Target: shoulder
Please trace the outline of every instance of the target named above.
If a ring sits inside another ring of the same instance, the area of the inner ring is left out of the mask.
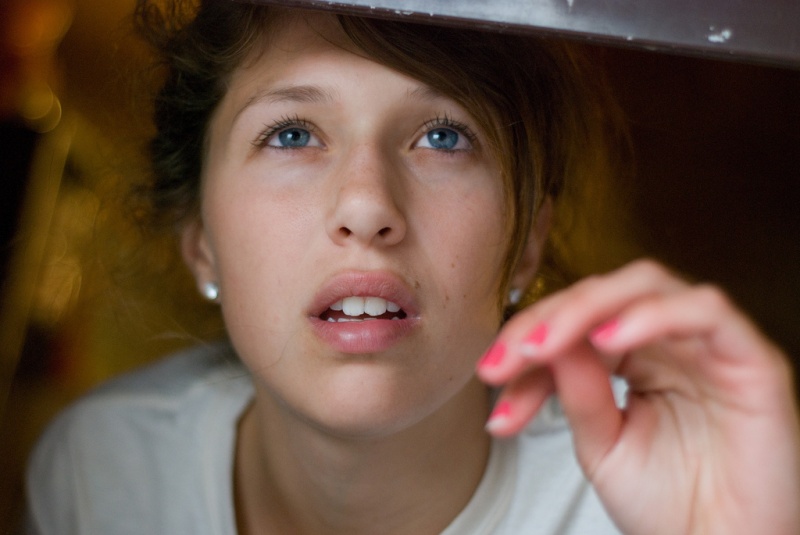
[[[42,440],[46,442],[53,434],[62,439],[72,436],[76,438],[93,436],[97,433],[107,434],[110,429],[118,428],[134,423],[156,426],[160,423],[172,426],[179,425],[186,419],[198,412],[199,406],[223,392],[245,388],[250,379],[230,348],[225,344],[199,346],[180,352],[141,369],[114,379],[95,389],[62,412],[45,431]]]
[[[98,387],[79,403],[91,403],[98,400],[118,398],[146,398],[151,397],[163,400],[179,400],[197,386],[227,379],[236,379],[246,373],[232,348],[226,342],[197,346],[181,351],[131,373],[123,375]]]
[[[215,458],[225,455],[239,414],[251,396],[252,388],[248,374],[227,345],[213,345],[193,348],[106,383],[66,409],[45,430],[29,460],[27,482],[30,514],[39,521],[62,527],[54,532],[73,533],[67,526],[80,525],[93,515],[126,514],[132,518],[153,506],[150,501],[181,493],[195,484],[190,478],[201,477],[207,466],[222,462]]]

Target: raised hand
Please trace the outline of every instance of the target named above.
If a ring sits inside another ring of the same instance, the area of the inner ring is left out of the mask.
[[[556,392],[573,430],[578,460],[614,520],[624,533],[647,535],[669,534],[792,535],[800,533],[800,430],[792,373],[786,357],[716,288],[706,285],[690,285],[651,261],[640,261],[609,274],[586,279],[518,313],[506,325],[477,368],[480,378],[490,385],[504,386],[487,427],[496,436],[512,435],[522,429],[549,395]],[[609,379],[611,374],[623,377],[629,385],[625,409],[617,408]]]

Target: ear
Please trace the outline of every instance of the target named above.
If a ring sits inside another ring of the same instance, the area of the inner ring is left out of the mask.
[[[553,200],[548,196],[541,206],[537,214],[521,257],[515,272],[511,279],[511,288],[526,290],[533,280],[539,268],[543,249],[549,233],[552,224],[553,214]]]
[[[209,282],[218,283],[218,277],[214,255],[211,247],[201,218],[199,216],[184,224],[180,234],[180,249],[184,261],[194,275],[198,288]]]

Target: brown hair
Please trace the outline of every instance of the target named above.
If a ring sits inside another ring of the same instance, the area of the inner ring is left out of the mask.
[[[413,77],[456,100],[474,116],[490,140],[490,147],[500,159],[505,190],[509,244],[505,274],[499,288],[504,291],[524,248],[538,208],[547,197],[572,199],[565,204],[575,205],[574,197],[592,197],[592,202],[600,202],[598,196],[613,166],[605,142],[610,124],[617,133],[614,109],[598,77],[585,74],[586,66],[570,46],[560,41],[510,34],[339,15],[339,21],[347,36],[365,55],[390,68]],[[166,78],[155,100],[154,117],[156,133],[149,147],[154,177],[149,191],[154,221],[177,224],[197,212],[205,139],[211,115],[223,97],[229,76],[268,35],[269,25],[284,8],[228,1],[202,0],[199,7],[175,0],[160,8],[151,0],[137,0],[135,16],[139,30],[160,53]],[[565,230],[574,226],[575,212],[567,217],[562,209],[544,260],[551,274],[573,271],[560,279],[559,285],[576,276]]]

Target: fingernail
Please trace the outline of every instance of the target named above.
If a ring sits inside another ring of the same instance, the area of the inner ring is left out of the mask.
[[[615,319],[602,324],[591,332],[590,339],[594,342],[599,342],[601,343],[609,340],[617,333],[619,326],[619,321]]]
[[[501,342],[497,342],[491,346],[478,362],[477,368],[482,369],[486,369],[496,367],[502,362],[506,352],[506,346]]]
[[[486,430],[491,433],[505,428],[509,420],[509,418],[512,412],[510,402],[506,401],[500,401],[495,406],[485,426]]]
[[[546,324],[538,324],[522,341],[520,347],[520,355],[527,357],[532,357],[537,355],[539,348],[546,340],[548,333],[548,328]]]

